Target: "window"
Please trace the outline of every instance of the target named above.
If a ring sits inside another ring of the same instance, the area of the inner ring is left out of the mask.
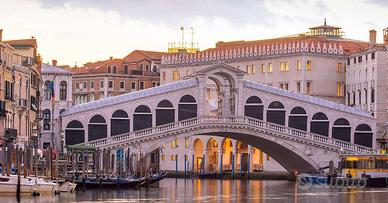
[[[371,57],[372,60],[375,59],[375,53],[373,53],[372,52]]]
[[[372,87],[371,92],[371,103],[374,103],[375,101],[375,91]]]
[[[342,72],[342,63],[337,63],[337,72],[340,73]]]
[[[358,94],[359,104],[361,104],[361,90],[358,90]]]
[[[100,83],[100,89],[104,88],[104,81],[101,80]]]
[[[296,67],[297,70],[301,70],[302,69],[302,65],[301,60],[297,60]]]
[[[45,101],[46,100],[50,100],[51,98],[51,82],[49,81],[45,81],[44,88]],[[79,89],[79,84],[80,83],[76,82],[76,89]]]
[[[368,91],[369,90],[365,89],[365,104],[369,103],[368,102]]]
[[[358,62],[361,63],[362,61],[362,56],[359,56],[358,58]]]
[[[353,92],[353,107],[355,105],[356,97],[356,95],[354,91]]]
[[[162,73],[162,80],[165,81],[166,79],[166,72],[164,70]]]
[[[95,97],[93,93],[91,94],[90,95],[90,101],[94,101],[95,99]]]
[[[176,71],[173,71],[173,80],[179,80],[180,78],[180,72],[178,70],[174,70]]]
[[[125,87],[125,82],[124,81],[120,81],[120,89],[124,89]]]
[[[132,82],[131,85],[131,90],[136,90],[136,82]]]
[[[342,84],[341,83],[337,83],[337,96],[342,96]]]
[[[357,63],[356,58],[355,56],[353,59],[353,63],[356,64]]]
[[[149,65],[147,63],[145,66],[145,70],[148,71],[149,71]]]
[[[83,83],[83,89],[87,89],[87,82],[85,80]]]
[[[175,157],[176,159],[175,155],[171,155],[171,161],[175,161],[176,160]]]
[[[94,89],[94,82],[92,80],[90,83],[90,89]]]
[[[280,71],[285,71],[285,69],[284,62],[280,62]]]
[[[157,83],[158,82],[153,82],[153,85],[151,86],[155,87],[158,86]]]
[[[348,58],[347,61],[347,65],[350,65],[350,58]]]
[[[246,65],[246,72],[250,75],[256,74],[255,73],[255,66],[253,65]]]
[[[310,95],[311,93],[311,82],[307,82],[306,85],[306,94]]]
[[[264,73],[265,73],[265,65],[263,64],[261,64],[261,72]]]
[[[165,154],[162,154],[161,157],[162,161],[166,160],[165,159]]]
[[[113,81],[109,80],[111,81],[108,81],[108,88],[113,88]]]
[[[113,66],[113,73],[116,74],[116,66]]]
[[[124,66],[124,74],[128,74],[128,65],[126,63]]]
[[[139,84],[139,89],[141,90],[145,88],[144,86],[144,82],[142,80]]]
[[[283,89],[283,83],[280,83],[280,88]]]
[[[140,64],[139,67],[142,71],[144,68],[143,69],[143,64]]]
[[[46,130],[50,130],[50,118],[51,116],[50,111],[49,109],[45,109],[43,112],[43,129]]]
[[[368,58],[368,54],[365,55],[365,59],[367,62]]]
[[[107,66],[108,68],[108,73],[111,73],[111,66]]]
[[[306,70],[309,71],[310,71],[312,67],[312,63],[309,59],[307,62],[307,65]]]
[[[189,138],[185,138],[185,148],[189,148],[190,144],[190,142]]]
[[[273,71],[272,63],[269,63],[269,71],[268,72],[272,73]]]
[[[67,99],[67,83],[65,81],[61,81],[60,84],[60,100],[63,101]]]
[[[284,63],[285,67],[285,71],[289,71],[289,65],[288,61],[285,61]]]
[[[300,93],[301,91],[301,83],[299,82],[297,82],[297,92]]]
[[[289,87],[288,83],[284,83],[284,89],[287,90],[289,89]]]

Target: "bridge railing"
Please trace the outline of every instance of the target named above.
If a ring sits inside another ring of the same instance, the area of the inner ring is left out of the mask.
[[[285,135],[290,139],[300,139],[313,141],[319,143],[337,147],[343,151],[349,151],[359,153],[375,153],[375,150],[368,147],[358,145],[344,141],[313,133],[277,124],[248,117],[198,117],[186,120],[185,120],[141,130],[136,131],[88,142],[87,144],[93,146],[105,146],[103,145],[113,144],[136,138],[146,137],[160,133],[164,133],[173,130],[177,130],[189,127],[192,127],[200,125],[213,125],[217,124],[236,125],[248,125],[252,127],[274,131],[280,133],[273,135],[284,137]]]

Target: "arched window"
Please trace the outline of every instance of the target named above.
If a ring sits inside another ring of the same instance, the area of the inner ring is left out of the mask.
[[[50,85],[51,87],[51,82],[47,80],[46,82],[45,80],[44,86],[44,90],[45,100],[50,100],[51,98],[51,92]]]
[[[354,143],[360,145],[368,147],[372,147],[373,143],[373,132],[370,126],[366,124],[361,124],[357,126],[354,133]]]
[[[152,116],[151,111],[149,107],[145,105],[141,105],[136,108],[134,113],[133,116],[133,129],[134,131],[144,129],[153,127],[152,126]]]
[[[338,118],[334,123],[332,129],[332,138],[348,142],[352,141],[351,140],[351,127],[349,121],[343,118]]]
[[[61,81],[60,84],[60,100],[63,101],[67,99],[67,83],[65,81]]]
[[[117,110],[112,114],[111,123],[111,136],[114,136],[122,134],[127,133],[130,131],[130,120],[128,115],[125,111],[121,110]]]
[[[157,126],[161,125],[175,122],[175,110],[171,102],[167,100],[164,100],[158,103],[160,104],[157,105],[156,114],[156,124]]]
[[[262,101],[259,97],[255,96],[252,96],[248,98],[244,107],[244,114],[245,116],[261,120],[263,120],[263,111],[264,105],[263,107]]]
[[[91,141],[107,137],[107,126],[105,118],[100,115],[95,115],[90,119],[88,127],[88,141]]]
[[[267,115],[267,121],[273,123],[281,125],[285,125],[285,111],[286,113],[284,106],[281,102],[275,101],[268,106]]]
[[[289,116],[289,120],[288,125],[289,127],[305,131],[307,130],[307,114],[304,108],[300,107],[296,107],[292,109]]]
[[[310,126],[310,132],[317,134],[324,135],[324,136],[328,136],[329,128],[329,122],[328,118],[324,113],[320,112],[313,115],[312,120]]]
[[[43,129],[46,130],[50,130],[50,125],[51,113],[49,109],[45,109],[43,112]]]
[[[84,128],[81,122],[77,120],[73,120],[66,126],[65,133],[65,144],[67,145],[71,145],[80,144],[85,142],[85,135]]]
[[[197,117],[197,105],[196,101],[194,97],[190,95],[184,95],[186,96],[182,96],[179,102],[178,109],[178,119],[179,121]]]

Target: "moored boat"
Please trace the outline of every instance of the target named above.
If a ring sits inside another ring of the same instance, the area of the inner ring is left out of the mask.
[[[59,184],[54,182],[50,180],[44,180],[44,179],[39,177],[35,177],[36,185],[37,183],[39,193],[58,193],[58,188]]]
[[[67,182],[64,182],[60,184],[59,183],[58,191],[61,192],[67,192],[71,193],[76,191],[75,190],[77,185],[78,184],[70,182],[66,181]]]
[[[0,176],[0,194],[5,193],[16,193],[17,189],[18,177],[17,175],[13,175],[9,176]],[[20,193],[26,193],[33,194],[38,193],[38,187],[33,179],[29,177],[25,178],[24,177],[20,177]]]

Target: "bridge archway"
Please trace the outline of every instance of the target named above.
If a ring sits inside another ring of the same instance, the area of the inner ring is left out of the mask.
[[[175,122],[175,110],[172,103],[169,101],[167,100],[163,100],[158,103],[156,111],[156,126],[162,125]]]
[[[261,120],[263,120],[264,105],[263,105],[262,101],[259,97],[255,96],[250,96],[246,101],[244,108],[244,115],[249,117]]]
[[[336,139],[342,140],[348,142],[352,141],[351,140],[351,127],[349,121],[343,118],[338,118],[334,123],[332,129],[332,137]]]
[[[290,112],[288,124],[288,126],[293,128],[305,131],[307,131],[307,114],[304,108],[300,107],[294,107]]]
[[[198,172],[201,171],[203,162],[203,158],[204,148],[203,143],[201,139],[197,138],[198,139],[195,139],[193,143],[194,153],[194,172]]]
[[[79,144],[85,142],[85,132],[84,127],[81,122],[77,120],[72,120],[74,121],[69,122],[65,130],[65,138],[66,136],[65,143],[67,145],[72,145]]]
[[[234,153],[233,146],[234,148],[232,140],[229,138],[224,138],[222,142],[222,169],[225,170],[232,170],[232,165],[233,160],[232,160],[234,155],[232,154]]]
[[[127,133],[130,131],[130,120],[128,114],[123,110],[117,110],[112,114],[111,123],[111,136],[114,136],[122,134]]]
[[[245,143],[241,141],[237,141],[236,148],[237,146],[236,152],[237,150],[237,161],[236,159],[237,166],[237,170],[244,171],[246,172],[248,169],[248,163],[249,159],[248,154],[248,145]]]
[[[273,123],[280,125],[285,125],[285,119],[286,111],[284,106],[281,102],[277,101],[273,101],[268,107],[267,112],[267,121]]]
[[[208,141],[207,146],[207,163],[206,163],[208,171],[212,171],[210,172],[217,171],[218,169],[218,162],[219,164],[218,156],[218,152],[219,146],[216,139],[212,138]]]
[[[133,131],[141,130],[144,129],[152,127],[152,115],[151,111],[149,107],[145,105],[139,105],[135,110],[133,116]]]
[[[179,121],[197,117],[197,104],[196,100],[193,96],[189,95],[185,95],[180,98],[178,106],[178,119]]]
[[[107,137],[107,125],[106,121],[104,117],[100,115],[94,115],[90,120],[88,126],[88,141],[91,141]]]
[[[361,124],[357,126],[354,133],[354,143],[360,145],[368,147],[372,147],[373,143],[373,132],[370,126],[366,124]]]
[[[313,115],[310,126],[310,132],[328,137],[329,133],[329,122],[328,118],[325,113],[319,112]]]

